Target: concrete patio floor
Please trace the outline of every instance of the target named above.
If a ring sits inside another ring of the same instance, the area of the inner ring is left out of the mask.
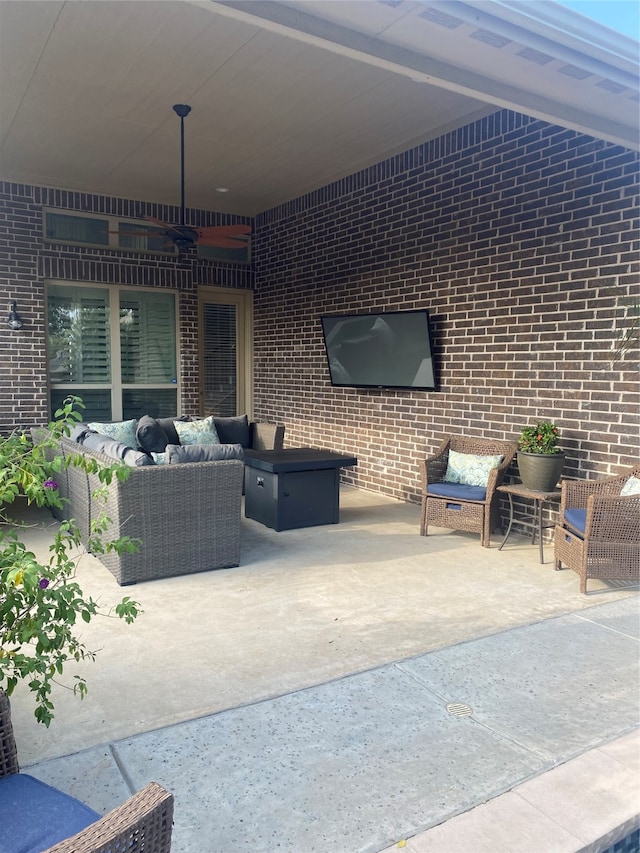
[[[533,853],[601,848],[606,835],[615,840],[637,820],[640,771],[638,725],[638,587],[590,580],[590,594],[581,596],[573,571],[553,572],[553,547],[546,544],[544,566],[527,537],[512,536],[501,552],[497,534],[490,549],[482,549],[476,535],[434,529],[429,537],[419,537],[419,507],[350,488],[341,489],[341,524],[278,533],[243,519],[241,566],[121,588],[95,558],[83,556],[77,573],[84,589],[108,608],[126,594],[140,601],[144,612],[131,627],[115,619],[97,619],[83,631],[87,645],[100,650],[96,663],[83,665],[90,693],[82,703],[61,687],[55,694],[56,717],[49,730],[35,724],[29,695],[21,684],[11,700],[22,769],[72,793],[102,813],[154,778],[176,795],[173,853],[313,853],[376,853],[402,845],[412,853]],[[51,539],[52,522],[49,514],[31,510],[30,546],[43,555]]]

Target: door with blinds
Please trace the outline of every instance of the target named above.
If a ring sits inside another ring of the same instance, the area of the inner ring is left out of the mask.
[[[251,291],[223,288],[202,288],[199,293],[200,363],[200,405],[202,414],[223,417],[246,413],[252,415],[252,295]]]

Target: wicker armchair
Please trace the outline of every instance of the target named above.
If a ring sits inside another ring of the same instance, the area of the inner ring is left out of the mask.
[[[556,524],[554,540],[556,570],[564,566],[573,570],[580,576],[580,591],[586,594],[588,578],[610,579],[636,581],[640,579],[640,494],[621,496],[621,490],[629,477],[640,478],[640,465],[615,476],[593,481],[580,481],[566,480],[561,483],[560,523]]]
[[[106,853],[117,850],[157,853],[170,853],[173,816],[173,795],[156,783],[152,782],[122,805],[90,823],[82,830],[46,849],[43,853]],[[5,811],[5,817],[11,824],[11,828],[5,827],[6,832],[15,834],[13,841],[25,841],[25,836],[11,818],[25,821],[24,833],[34,834],[33,822],[38,818],[38,796],[42,794],[55,811],[59,826],[67,809],[87,810],[82,804],[67,795],[41,783],[31,777],[20,774],[15,741],[11,721],[9,700],[4,692],[0,690],[0,812],[4,786],[10,777],[22,776],[29,797],[28,801],[20,800],[20,808]],[[0,848],[6,849],[3,845],[3,830],[0,826]],[[51,826],[44,826],[46,832]]]
[[[482,547],[490,547],[490,532],[499,525],[498,504],[496,487],[502,483],[516,452],[516,443],[488,439],[451,436],[444,440],[435,454],[424,460],[421,529],[421,535],[427,535],[429,525],[456,530],[480,533]],[[430,490],[433,485],[444,484],[450,450],[469,455],[503,455],[503,461],[489,473],[486,489],[469,490],[469,497],[465,497],[465,487],[454,488],[451,495],[436,494]]]

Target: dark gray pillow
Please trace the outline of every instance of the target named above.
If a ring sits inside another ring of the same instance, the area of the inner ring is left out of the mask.
[[[194,445],[178,445],[168,444],[165,453],[165,463],[170,464],[213,461],[233,459],[244,459],[244,450],[240,444]]]
[[[186,422],[190,421],[190,417],[184,416],[177,417],[161,418],[156,419],[157,422],[165,432],[167,440],[167,444],[174,444],[179,445],[180,441],[174,425],[174,421],[182,421]],[[158,453],[163,451],[154,451]]]
[[[107,436],[88,430],[82,442],[82,447],[102,453],[110,458],[121,461],[131,467],[135,467],[149,465],[155,465],[154,460],[143,452],[129,447]]]
[[[231,417],[214,417],[214,424],[220,440],[221,444],[240,444],[246,448],[250,447],[251,442],[250,437],[250,428],[247,414],[239,416]]]
[[[162,426],[155,418],[144,414],[138,421],[136,432],[136,439],[138,447],[147,453],[157,452],[159,453],[164,452],[166,446],[169,442],[166,430]],[[173,428],[173,421],[171,425]]]

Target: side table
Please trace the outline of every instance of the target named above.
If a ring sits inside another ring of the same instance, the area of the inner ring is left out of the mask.
[[[535,541],[536,531],[538,535],[540,563],[544,563],[542,532],[544,528],[542,522],[542,505],[546,502],[559,502],[561,497],[561,490],[557,489],[547,492],[529,489],[521,484],[501,485],[497,487],[497,491],[508,494],[510,511],[508,527],[503,540],[498,550],[501,550],[507,541],[511,531],[514,517],[513,495],[534,501],[535,523],[520,521],[523,525],[532,527],[532,545]],[[550,527],[555,525],[544,525]]]

